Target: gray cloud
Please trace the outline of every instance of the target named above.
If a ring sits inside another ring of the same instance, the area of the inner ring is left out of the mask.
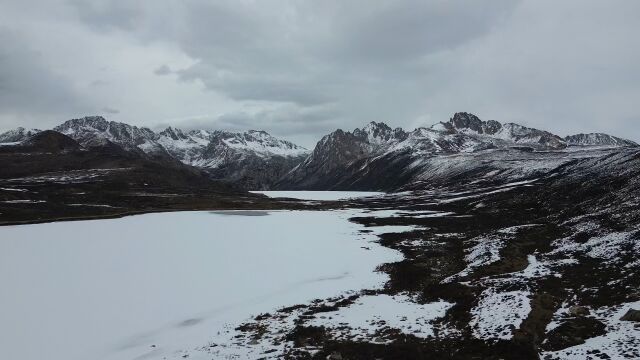
[[[69,115],[85,109],[85,98],[70,84],[70,80],[58,74],[49,67],[46,57],[41,53],[29,47],[27,39],[20,32],[0,27],[0,118],[6,118],[14,119],[10,125],[20,125],[17,119],[34,118],[40,117],[48,119],[52,113],[56,114],[63,113]]]
[[[98,30],[122,29],[129,30],[133,30],[139,20],[140,14],[134,2],[124,1],[95,1],[69,0],[69,2],[77,11],[78,15],[83,22],[88,25],[93,27]]]
[[[358,64],[371,62],[383,64],[405,61],[412,62],[422,57],[439,51],[455,48],[485,35],[493,27],[500,24],[503,18],[508,15],[519,2],[501,0],[482,3],[475,1],[456,0],[450,1],[416,1],[382,2],[383,6],[363,11],[366,15],[357,17],[355,22],[349,17],[343,18],[342,30],[336,38],[343,40],[338,42],[337,50],[345,55],[354,59]],[[366,9],[368,4],[364,1],[358,8]]]
[[[342,126],[345,121],[334,106],[330,104],[301,108],[293,104],[284,104],[275,108],[256,111],[241,110],[222,114],[218,116],[199,116],[183,119],[175,119],[157,124],[154,129],[160,130],[170,126],[178,126],[183,129],[189,130],[198,129],[239,131],[254,130],[266,130],[273,135],[289,139],[295,139],[301,146],[314,147],[318,134],[325,134]]]
[[[88,59],[101,63],[75,72],[72,55],[65,65],[63,56],[51,49],[22,63],[14,61],[0,69],[0,91],[12,91],[14,119],[23,119],[31,98],[41,102],[34,109],[63,116],[66,107],[93,108],[91,104],[108,104],[120,110],[117,119],[151,127],[179,118],[174,125],[216,127],[230,129],[258,128],[305,142],[337,127],[352,129],[372,120],[388,122],[392,126],[412,127],[447,119],[455,111],[471,111],[483,118],[517,122],[561,133],[604,131],[640,140],[640,120],[634,104],[640,93],[640,49],[634,44],[640,26],[634,17],[640,10],[639,2],[616,0],[604,3],[596,0],[499,0],[488,2],[466,0],[298,1],[183,0],[179,2],[110,0],[55,0],[50,15],[37,13],[17,3],[5,7],[6,21],[27,34],[37,34],[41,23],[89,40],[80,51],[99,54]],[[91,78],[100,81],[82,100],[75,90],[78,83],[91,84]],[[20,41],[6,40],[8,48],[31,49],[29,36]],[[30,67],[42,76],[43,86],[34,85]],[[58,74],[50,68],[49,59],[65,72]],[[125,97],[103,96],[126,93]]]
[[[120,110],[109,107],[106,107],[102,108],[102,111],[108,114],[119,114],[120,112]]]
[[[410,0],[405,2],[385,1],[374,7],[369,1],[354,1],[346,5],[341,1],[305,2],[277,1],[278,6],[257,2],[245,4],[234,1],[186,1],[179,11],[168,12],[158,11],[149,6],[130,10],[127,18],[143,15],[135,28],[110,15],[127,7],[120,1],[108,1],[92,7],[102,9],[96,16],[99,30],[119,29],[130,32],[142,41],[173,41],[187,54],[198,62],[176,72],[182,81],[200,80],[206,88],[223,93],[233,99],[296,103],[302,106],[311,106],[342,99],[348,100],[354,87],[359,88],[364,82],[413,81],[415,74],[406,69],[409,64],[431,53],[455,47],[482,36],[511,11],[517,2],[500,0],[485,4],[467,0],[429,1]],[[165,64],[155,70],[156,75],[167,75],[171,70]],[[165,29],[167,23],[184,24],[168,34]],[[92,17],[90,26],[96,29],[96,20]]]
[[[159,75],[161,76],[170,74],[173,72],[169,66],[165,64],[162,65],[154,70],[154,74]]]

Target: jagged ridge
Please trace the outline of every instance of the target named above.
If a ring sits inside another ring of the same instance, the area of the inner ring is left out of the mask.
[[[327,189],[392,190],[450,181],[462,174],[479,174],[494,180],[516,180],[548,171],[580,154],[564,151],[568,147],[617,146],[638,146],[634,142],[605,135],[576,135],[563,138],[552,133],[511,123],[503,124],[494,120],[483,121],[473,114],[461,112],[454,115],[449,121],[407,132],[399,128],[393,130],[385,124],[372,122],[362,129],[346,132],[340,129],[322,138],[308,158],[278,182],[277,187],[283,189]]]

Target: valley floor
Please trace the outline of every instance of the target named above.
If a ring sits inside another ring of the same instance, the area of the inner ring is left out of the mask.
[[[576,184],[531,179],[513,183],[481,188],[470,187],[390,194],[382,196],[325,202],[264,199],[247,201],[237,208],[352,209],[351,223],[359,224],[363,235],[376,237],[378,244],[402,254],[397,260],[381,264],[377,270],[387,278],[377,285],[351,289],[338,295],[273,309],[244,322],[230,325],[225,332],[212,334],[205,343],[156,356],[152,350],[144,358],[179,358],[202,359],[237,358],[366,359],[629,359],[640,358],[640,325],[638,321],[640,305],[640,227],[635,216],[625,210],[620,202],[603,202],[605,195],[571,194]],[[568,195],[550,197],[548,193]],[[361,245],[366,252],[371,245]]]

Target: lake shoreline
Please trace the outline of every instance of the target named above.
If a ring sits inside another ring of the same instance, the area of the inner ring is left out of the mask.
[[[291,197],[268,197],[260,192],[248,192],[246,196],[232,196],[216,194],[212,196],[199,198],[193,194],[184,194],[170,198],[172,202],[160,196],[154,200],[153,196],[145,196],[146,203],[109,201],[108,206],[103,199],[97,200],[85,199],[83,204],[77,204],[67,205],[73,201],[56,198],[56,202],[31,200],[12,200],[11,209],[4,208],[0,213],[0,226],[10,226],[36,224],[65,221],[76,221],[119,218],[150,213],[189,211],[263,210],[332,210],[344,208],[346,203],[354,199],[303,199]],[[19,219],[12,220],[7,212],[12,210],[19,211]],[[359,192],[340,191],[341,194],[356,194]],[[368,196],[384,193],[364,192]],[[273,193],[291,193],[279,191]],[[0,205],[9,206],[6,202]],[[59,215],[60,213],[69,215]]]

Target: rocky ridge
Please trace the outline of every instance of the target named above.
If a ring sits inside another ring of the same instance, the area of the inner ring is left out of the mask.
[[[595,148],[632,147],[639,146],[634,142],[603,134],[575,135],[564,138],[545,131],[510,123],[503,124],[494,120],[483,121],[470,113],[456,113],[449,121],[407,132],[399,128],[393,130],[383,123],[370,123],[366,127],[349,132],[338,130],[322,138],[308,158],[295,168],[275,185],[281,189],[352,190],[402,190],[451,181],[453,175],[478,173],[476,180],[483,180],[482,175],[494,181],[513,181],[544,173],[576,157],[599,154]]]
[[[242,133],[223,131],[195,130],[187,131],[171,127],[157,133],[146,127],[140,127],[118,122],[108,121],[99,115],[68,120],[52,129],[77,141],[85,148],[99,147],[103,148],[115,144],[128,151],[153,158],[171,162],[177,160],[183,163],[207,171],[213,179],[229,181],[248,189],[258,190],[267,188],[306,157],[308,150],[285,140],[278,139],[263,131],[252,130]],[[20,128],[0,134],[0,143],[19,143],[42,131]]]

